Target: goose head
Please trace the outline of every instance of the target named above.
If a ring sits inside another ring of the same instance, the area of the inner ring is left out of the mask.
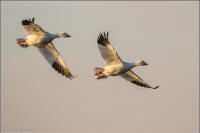
[[[149,65],[143,60],[138,60],[133,64],[136,66],[140,66]]]
[[[71,37],[68,33],[65,32],[61,32],[57,35],[62,38]]]

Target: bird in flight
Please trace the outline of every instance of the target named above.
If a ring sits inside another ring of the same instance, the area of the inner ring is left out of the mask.
[[[95,75],[97,79],[104,79],[108,77],[109,76],[119,76],[125,79],[130,82],[142,87],[153,88],[151,89],[156,89],[160,86],[153,87],[144,81],[130,69],[134,68],[132,67],[148,65],[144,60],[137,60],[137,61],[133,63],[129,63],[121,60],[117,53],[111,45],[108,38],[108,31],[106,34],[104,31],[103,35],[101,32],[99,35],[97,41],[99,50],[104,60],[105,64],[106,64],[104,68],[100,68],[98,67],[94,69],[94,75]]]
[[[22,47],[25,48],[26,48],[29,46],[33,46],[37,47],[40,52],[56,71],[60,73],[70,79],[74,77],[70,72],[59,53],[54,46],[52,42],[55,38],[64,38],[71,37],[70,35],[65,32],[61,32],[57,34],[53,34],[45,31],[38,25],[34,23],[34,18],[30,19],[26,19],[22,21],[22,24],[27,35],[25,38],[18,38],[17,40],[17,44]]]

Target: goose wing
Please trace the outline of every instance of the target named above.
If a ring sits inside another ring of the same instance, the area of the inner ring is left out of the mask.
[[[103,35],[101,32],[99,35],[97,40],[98,46],[98,47],[103,58],[106,64],[106,65],[117,64],[122,63],[121,59],[120,58],[117,53],[111,45],[108,39],[108,31],[106,35],[104,31]]]
[[[125,73],[120,75],[120,76],[130,82],[142,87],[153,88],[151,89],[156,89],[160,86],[152,87],[141,79],[138,75],[137,75],[132,71],[130,70]]]
[[[31,21],[31,19],[22,20],[22,24],[27,35],[40,34],[45,34],[45,31],[38,25],[34,23],[34,17]]]
[[[63,76],[67,76],[66,77],[71,79],[72,77],[73,79],[73,76],[68,69],[65,64],[59,53],[51,42],[49,42],[49,43],[42,47],[40,47],[38,48],[41,53],[45,58],[57,72],[61,73]]]

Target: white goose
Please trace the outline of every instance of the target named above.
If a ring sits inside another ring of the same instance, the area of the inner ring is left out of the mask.
[[[156,89],[160,86],[152,87],[141,79],[141,78],[132,71],[129,69],[131,69],[136,66],[141,66],[148,65],[145,61],[141,60],[135,61],[137,62],[131,63],[125,62],[121,60],[117,53],[111,45],[108,39],[108,31],[106,35],[104,31],[104,34],[100,33],[97,40],[99,50],[106,64],[107,65],[103,68],[95,68],[94,73],[95,76],[98,76],[95,78],[100,79],[106,78],[109,76],[119,76],[129,81],[130,82],[140,86],[155,89]]]
[[[29,46],[36,46],[39,50],[40,52],[51,65],[53,68],[64,76],[71,79],[73,76],[68,69],[65,64],[59,53],[54,46],[52,42],[55,38],[62,38],[71,37],[71,36],[64,32],[61,32],[57,34],[52,34],[43,30],[39,25],[35,24],[34,23],[34,17],[31,21],[31,19],[27,20],[27,19],[22,21],[22,25],[24,26],[25,31],[27,34],[28,35],[24,38],[17,39],[17,44],[22,47],[25,48],[26,48]]]

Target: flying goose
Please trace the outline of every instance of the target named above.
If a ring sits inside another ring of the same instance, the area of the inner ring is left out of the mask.
[[[40,26],[34,23],[34,18],[31,19],[26,19],[22,21],[22,24],[27,35],[25,38],[21,38],[17,39],[17,44],[22,47],[25,48],[26,48],[29,46],[33,46],[37,47],[40,52],[51,65],[55,70],[70,79],[74,77],[70,72],[66,66],[58,51],[57,51],[52,42],[55,38],[62,38],[71,37],[70,35],[64,32],[61,32],[57,34],[52,34],[43,30]]]
[[[111,45],[108,39],[108,31],[106,35],[105,31],[102,35],[102,33],[99,34],[97,41],[99,50],[106,64],[104,68],[95,68],[94,73],[97,79],[103,79],[108,77],[109,76],[119,76],[125,79],[130,82],[140,86],[154,89],[156,89],[160,86],[152,87],[141,79],[138,75],[137,75],[131,70],[133,67],[140,66],[149,65],[143,60],[139,60],[133,63],[129,63],[121,60],[117,53]]]

